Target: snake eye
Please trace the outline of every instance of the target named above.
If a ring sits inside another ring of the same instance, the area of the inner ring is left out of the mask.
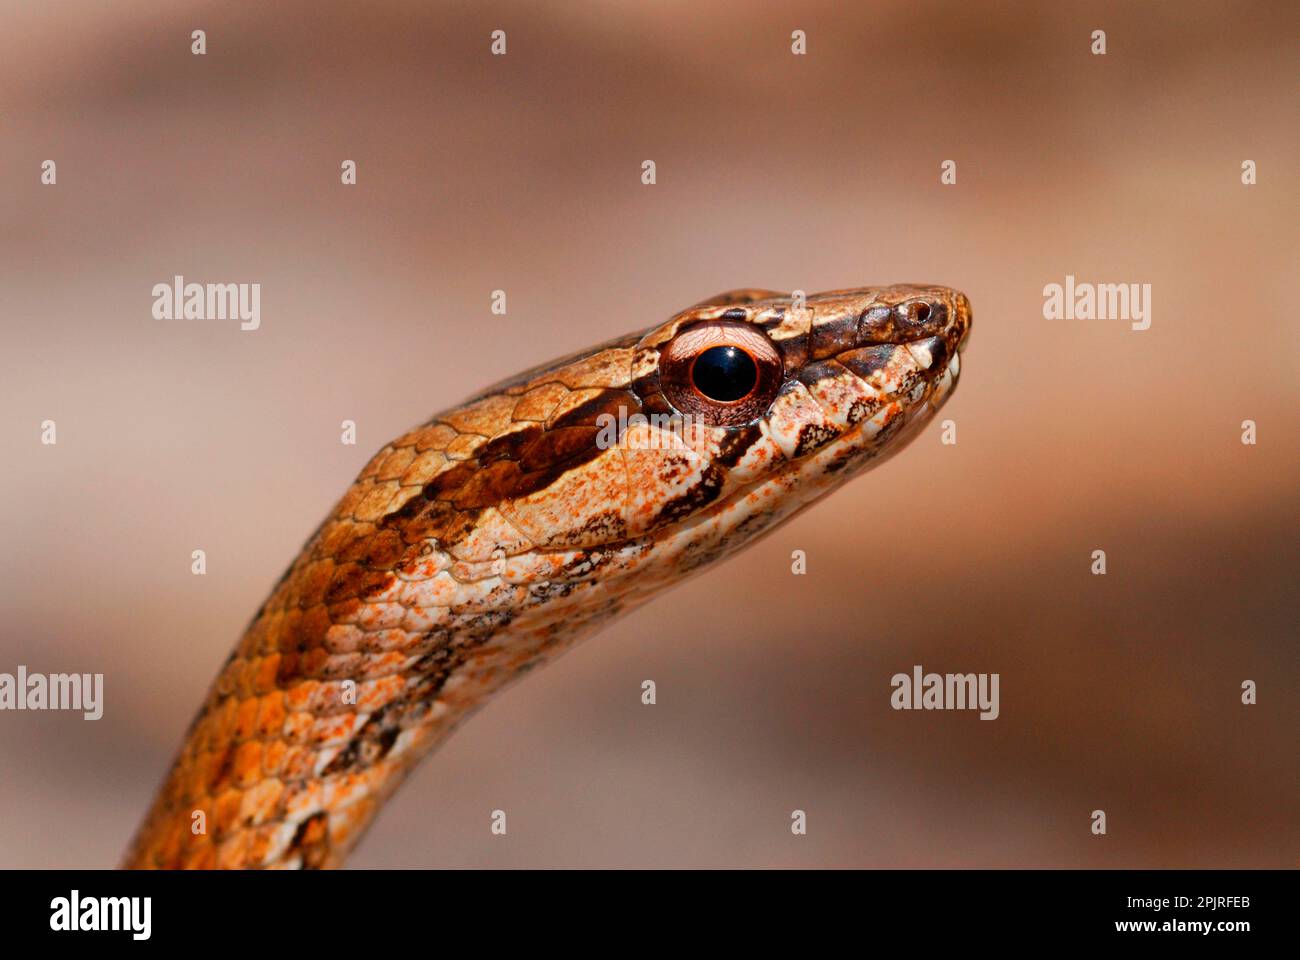
[[[659,368],[660,385],[666,397],[679,412],[699,417],[703,422],[718,426],[736,425],[751,422],[765,412],[781,387],[784,377],[784,364],[779,353],[761,329],[747,323],[728,321],[708,321],[684,329],[661,348]]]
[[[716,401],[730,403],[742,399],[750,393],[758,383],[758,368],[748,353],[733,345],[710,347],[696,356],[691,367],[691,380],[696,389],[706,397]]]

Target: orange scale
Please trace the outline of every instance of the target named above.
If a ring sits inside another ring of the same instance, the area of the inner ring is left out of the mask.
[[[181,868],[191,870],[209,870],[214,868],[216,864],[216,854],[212,842],[204,836],[201,841],[186,852],[181,863]]]
[[[366,798],[333,813],[330,819],[330,833],[331,845],[336,848],[345,849],[350,846],[351,838],[362,830],[373,815],[376,805],[374,799]]]
[[[259,740],[249,740],[244,742],[236,749],[233,766],[233,782],[238,786],[246,788],[259,781],[262,776],[263,743]]]
[[[275,778],[279,776],[289,749],[289,744],[282,740],[278,739],[269,741],[266,745],[263,756],[263,772],[266,777]]]
[[[225,791],[213,802],[207,824],[207,831],[214,837],[222,837],[234,831],[238,825],[240,818],[240,811],[242,803],[242,791],[233,788]]]
[[[287,751],[281,769],[280,778],[287,782],[301,782],[314,775],[314,769],[317,757],[316,751],[305,745],[293,745]]]
[[[322,683],[312,696],[310,708],[311,712],[319,715],[332,714],[351,709],[351,705],[345,701],[344,696],[347,689],[344,684],[348,681],[341,680],[336,682]]]
[[[210,779],[208,769],[210,753],[192,764],[188,775],[184,780],[182,795],[185,803],[194,803],[206,799],[208,794],[207,785]]]
[[[330,658],[330,654],[322,647],[316,647],[303,652],[300,657],[298,669],[301,674],[307,676],[318,676],[322,675]]]
[[[351,624],[335,624],[326,631],[324,642],[324,648],[332,654],[350,653],[361,649],[368,641],[368,636],[365,631]]]
[[[368,636],[367,649],[373,653],[404,649],[410,645],[412,641],[410,634],[405,629],[393,628],[378,631]]]
[[[240,701],[232,697],[227,697],[215,710],[211,717],[211,724],[208,731],[207,745],[210,750],[220,750],[232,737],[237,725],[237,713]]]
[[[410,658],[407,653],[401,650],[394,650],[370,656],[360,670],[358,675],[366,679],[375,679],[391,675],[402,668]]]
[[[424,604],[434,606],[449,607],[456,601],[460,590],[460,585],[447,572],[441,572],[435,577],[420,585],[418,591],[411,591]]]
[[[173,825],[169,827],[155,853],[156,857],[164,863],[174,863],[180,855],[184,840],[189,831],[188,821],[177,819]]]
[[[221,869],[239,869],[248,866],[248,855],[251,843],[251,838],[247,833],[241,832],[221,842],[216,849],[216,864]]]
[[[447,562],[444,556],[440,554],[432,554],[430,556],[405,562],[396,568],[395,571],[400,581],[415,582],[425,581],[433,578],[442,570],[447,568]]]
[[[307,739],[313,746],[322,747],[347,741],[358,727],[360,718],[357,714],[347,713],[317,719],[307,734]]]
[[[257,727],[257,719],[260,703],[258,698],[250,698],[239,703],[236,713],[236,722],[234,730],[234,738],[238,740],[246,740],[255,734]]]
[[[281,656],[278,652],[256,660],[257,667],[252,676],[251,692],[255,695],[259,696],[266,695],[278,689],[278,673],[281,662]]]
[[[319,681],[311,680],[305,680],[296,684],[285,692],[286,702],[289,710],[296,711],[308,709],[318,693],[319,689],[322,685]]]
[[[350,652],[337,654],[327,654],[320,668],[320,673],[326,677],[336,679],[345,679],[353,675],[365,660],[367,656],[360,652]]]
[[[323,782],[314,781],[287,787],[282,796],[281,802],[286,820],[296,820],[322,809],[325,789]]]
[[[362,604],[355,618],[356,625],[368,632],[373,632],[379,630],[393,627],[400,622],[405,613],[405,607],[395,603],[372,603]]]
[[[406,688],[406,680],[398,674],[384,677],[364,682],[358,686],[357,708],[367,713],[371,713],[396,699]]]
[[[307,711],[296,711],[286,715],[281,727],[283,736],[295,742],[304,742],[316,719],[313,714]]]

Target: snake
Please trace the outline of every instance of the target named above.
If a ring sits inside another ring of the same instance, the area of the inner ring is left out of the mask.
[[[662,592],[728,558],[910,442],[953,392],[973,317],[967,296],[951,288],[925,284],[896,284],[808,294],[755,289],[733,290],[694,304],[669,320],[535,368],[497,384],[389,442],[368,463],[280,578],[218,673],[122,862],[125,868],[313,869],[341,867],[381,808],[418,762],[499,690]]]

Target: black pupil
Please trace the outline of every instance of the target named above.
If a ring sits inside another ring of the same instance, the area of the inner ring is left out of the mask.
[[[692,371],[693,384],[707,398],[723,402],[732,402],[747,396],[755,387],[758,377],[756,365],[748,353],[734,346],[717,346],[703,352],[695,359]]]

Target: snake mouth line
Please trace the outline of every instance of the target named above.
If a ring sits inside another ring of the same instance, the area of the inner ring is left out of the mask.
[[[930,361],[924,365],[913,354],[913,360],[919,368],[911,379],[894,390],[876,395],[870,413],[839,432],[831,444],[856,448],[861,442],[861,434],[874,427],[877,434],[889,430],[889,437],[881,442],[865,441],[862,463],[878,459],[881,455],[903,446],[898,435],[909,431],[933,414],[952,392],[960,375],[960,352],[954,349],[946,364],[941,366]],[[728,491],[699,513],[674,526],[685,528],[707,522],[718,513],[727,509],[750,493],[752,484],[743,483]],[[803,464],[826,453],[824,445],[792,457],[783,455],[782,470],[799,470]],[[911,345],[928,343],[941,337],[926,337],[911,341],[877,345],[891,349],[903,348],[912,355]],[[652,539],[662,533],[661,529],[641,537],[630,538],[622,543]],[[902,409],[881,423],[880,416],[899,404]],[[848,371],[868,388],[873,385],[858,374]],[[896,421],[900,426],[890,428]],[[695,452],[693,456],[706,457]]]
[[[877,394],[877,400],[882,405],[894,402],[907,402],[919,382],[933,384],[949,376],[955,381],[960,372],[960,355],[970,333],[968,326],[954,344],[951,332],[897,341],[891,341],[845,350],[828,358]],[[881,370],[893,372],[901,382],[891,389],[883,390],[874,374]],[[897,369],[893,364],[899,350],[910,360],[911,369]]]
[[[907,443],[899,434],[911,434],[943,404],[954,388],[960,373],[959,343],[964,344],[964,331],[950,330],[906,340],[881,342],[843,351],[787,374],[787,382],[810,384],[809,373],[822,366],[834,369],[817,371],[817,377],[851,377],[857,385],[855,391],[864,405],[848,424],[835,417],[813,390],[805,398],[820,407],[828,421],[840,423],[826,442],[788,450],[779,442],[773,445],[782,462],[778,470],[803,470],[803,465],[834,446],[848,451],[848,459],[858,455],[863,462],[874,461]],[[678,443],[666,442],[628,447],[638,452],[658,450],[668,456],[710,461],[710,454],[680,441],[682,429],[696,421],[693,415],[676,410],[665,416],[667,431],[680,439]],[[671,527],[688,527],[698,524],[747,495],[753,485],[746,481],[734,486],[724,481],[722,495],[697,515],[618,542],[622,544],[652,539]],[[738,435],[756,428],[769,435],[774,405],[748,423],[734,426]],[[565,553],[573,549],[569,546],[535,548],[540,553]],[[610,446],[621,446],[627,441],[621,428]],[[610,417],[620,424],[630,420],[626,413],[620,418]],[[595,549],[608,548],[613,543],[606,543]],[[720,465],[729,472],[730,463]]]

